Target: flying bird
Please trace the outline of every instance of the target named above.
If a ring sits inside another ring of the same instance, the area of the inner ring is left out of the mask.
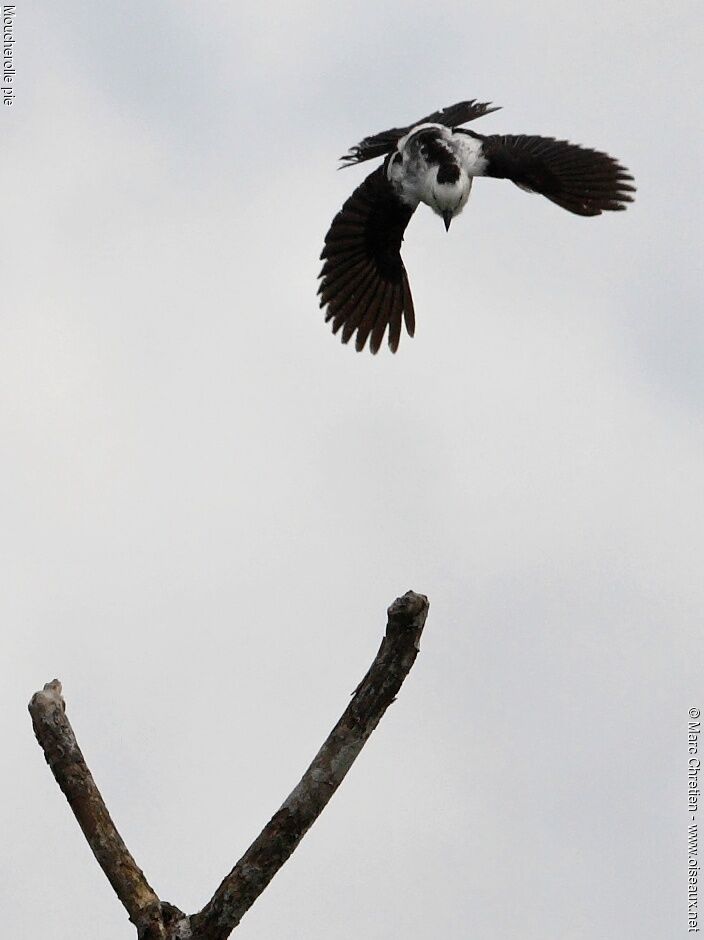
[[[324,242],[319,288],[320,304],[335,334],[342,329],[342,343],[347,343],[356,332],[355,347],[360,352],[368,341],[371,352],[378,352],[388,326],[388,345],[393,353],[398,349],[403,320],[411,338],[415,332],[415,317],[413,301],[400,250],[404,232],[418,204],[423,202],[442,218],[446,229],[468,202],[474,177],[482,176],[507,179],[528,192],[538,193],[575,215],[588,216],[625,209],[635,191],[631,174],[610,155],[553,138],[530,135],[483,135],[459,126],[500,109],[471,99],[440,110],[408,126],[395,128],[365,138],[340,159],[343,166],[350,166],[383,156],[385,161],[358,186],[334,218]]]

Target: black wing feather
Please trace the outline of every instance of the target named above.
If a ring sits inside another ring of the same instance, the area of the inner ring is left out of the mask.
[[[326,308],[325,320],[332,320],[334,334],[342,328],[342,342],[346,344],[356,331],[356,349],[361,352],[370,336],[370,349],[375,354],[380,347],[388,324],[389,328],[388,344],[394,353],[398,347],[403,317],[409,335],[413,337],[415,322],[412,300],[406,272],[400,253],[404,232],[414,210],[402,203],[386,177],[386,165],[369,175],[347,200],[334,219],[326,236],[321,258],[324,262],[319,277],[320,306]]]
[[[484,175],[500,178],[507,178],[523,189],[541,194],[564,209],[582,216],[596,216],[603,212],[624,210],[633,199],[631,193],[635,192],[632,174],[615,159],[606,153],[552,138],[523,135],[498,135],[486,136],[465,132],[482,140],[482,153],[489,161]]]
[[[385,155],[394,150],[398,141],[414,127],[420,124],[430,123],[441,124],[447,127],[455,127],[471,121],[486,114],[499,110],[498,106],[492,107],[490,102],[482,104],[474,99],[460,102],[434,112],[405,127],[393,128],[365,138],[358,144],[350,148],[349,153],[340,158],[344,167]]]

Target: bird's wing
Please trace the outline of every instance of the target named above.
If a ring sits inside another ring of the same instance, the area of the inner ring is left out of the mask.
[[[403,317],[408,335],[413,336],[415,328],[414,308],[406,272],[400,253],[404,231],[415,209],[400,200],[386,176],[385,166],[381,166],[367,177],[346,201],[335,217],[326,236],[324,248],[320,256],[324,263],[319,276],[322,280],[319,286],[320,306],[326,308],[325,321],[331,321],[334,334],[342,328],[342,342],[346,344],[356,331],[356,350],[361,351],[370,335],[370,349],[375,354],[380,347],[388,323],[389,328],[388,345],[394,353],[398,348]]]
[[[439,110],[405,127],[395,128],[366,137],[358,144],[350,148],[348,153],[340,158],[343,166],[353,165],[388,154],[395,148],[399,140],[413,128],[421,124],[430,123],[440,124],[453,128],[500,109],[499,107],[492,107],[490,103],[481,103],[474,100],[463,101]]]
[[[485,168],[477,174],[508,179],[527,191],[539,193],[568,211],[583,216],[596,216],[605,211],[624,210],[633,199],[631,195],[635,191],[631,174],[610,155],[553,138],[523,135],[499,135],[485,136],[462,130],[458,131],[481,141],[481,155],[487,162]]]

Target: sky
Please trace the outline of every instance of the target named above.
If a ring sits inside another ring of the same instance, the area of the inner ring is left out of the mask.
[[[2,109],[2,314],[0,318],[1,626],[4,856],[0,897],[8,937],[122,940],[135,932],[93,857],[33,738],[26,702],[43,683],[59,676],[78,741],[122,835],[160,897],[190,912],[199,909],[300,778],[376,653],[391,601],[409,588],[428,595],[431,605],[420,656],[398,697],[321,818],[237,929],[242,940],[358,938],[517,940],[660,940],[687,935],[687,712],[704,704],[702,661],[704,474],[701,276],[702,203],[701,4],[620,2],[462,3],[165,3],[108,5],[44,2],[15,5],[15,103]],[[362,137],[468,97],[503,106],[473,126],[485,133],[543,133],[606,150],[632,169],[639,192],[630,210],[585,220],[499,180],[478,180],[467,207],[446,235],[441,220],[422,206],[407,229],[403,252],[415,300],[417,335],[374,357],[339,343],[316,306],[318,257],[329,222],[367,169],[336,170],[337,158]]]

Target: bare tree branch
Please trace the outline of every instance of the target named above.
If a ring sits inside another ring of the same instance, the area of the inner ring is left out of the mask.
[[[429,607],[427,597],[409,591],[389,606],[386,632],[375,660],[354,693],[351,702],[310,765],[303,778],[225,879],[202,911],[189,917],[173,905],[160,901],[129,852],[112,821],[81,752],[65,712],[60,681],[54,680],[33,696],[29,706],[35,733],[57,782],[64,793],[95,856],[138,931],[139,940],[225,940],[294,850],[331,798],[389,705],[393,702],[416,658]]]
[[[29,704],[35,734],[54,776],[70,805],[93,853],[137,929],[139,937],[145,940],[162,940],[165,936],[160,901],[129,852],[114,824],[80,750],[74,733],[65,712],[61,683],[55,679],[34,695]]]
[[[378,653],[368,672],[357,688],[348,707],[324,743],[298,785],[224,880],[203,910],[190,918],[194,936],[202,940],[225,940],[291,854],[325,807],[388,707],[392,703],[415,660],[429,607],[427,597],[409,591],[389,607],[386,632]]]

